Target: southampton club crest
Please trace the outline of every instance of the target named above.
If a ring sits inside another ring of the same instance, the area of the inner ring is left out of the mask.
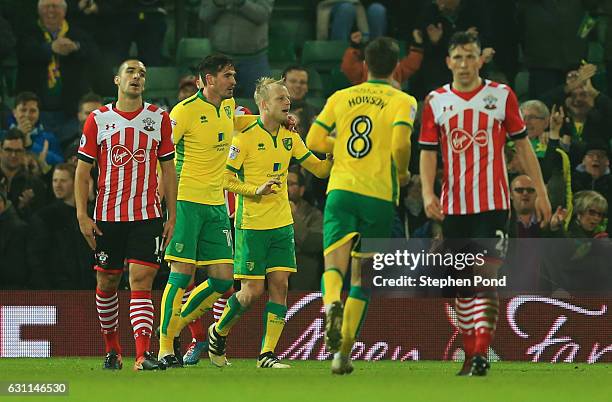
[[[147,119],[142,120],[142,122],[144,125],[144,130],[149,131],[154,131],[155,129],[154,127],[155,121],[149,117],[145,118]]]
[[[225,105],[224,110],[228,118],[231,118],[231,108],[230,106],[226,106]]]
[[[284,138],[282,141],[283,145],[287,151],[290,151],[292,148],[292,138]]]
[[[485,104],[484,108],[488,110],[493,110],[497,108],[496,102],[497,104],[498,99],[492,95],[488,94],[484,99],[483,97],[483,102],[484,100]]]
[[[96,255],[97,265],[98,265],[103,268],[106,268],[108,265],[108,255],[103,251],[102,251]]]

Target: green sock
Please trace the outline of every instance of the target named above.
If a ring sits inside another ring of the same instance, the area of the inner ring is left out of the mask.
[[[224,280],[213,278],[212,277],[201,284],[194,289],[186,302],[183,306],[180,313],[181,318],[180,329],[184,328],[190,322],[200,317],[207,310],[211,309],[215,301],[224,293],[231,288],[233,284],[233,280]]]
[[[230,330],[240,317],[246,310],[239,302],[235,294],[233,294],[228,300],[224,310],[215,327],[216,331],[222,336],[227,336]]]

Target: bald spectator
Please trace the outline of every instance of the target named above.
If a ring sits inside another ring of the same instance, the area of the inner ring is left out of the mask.
[[[22,33],[18,40],[17,52],[18,60],[17,91],[31,91],[41,96],[41,118],[46,127],[52,131],[57,131],[69,117],[76,113],[79,98],[88,91],[89,86],[88,75],[89,65],[94,47],[88,35],[76,28],[69,25],[65,18],[67,6],[65,0],[39,0],[38,5],[39,22]]]

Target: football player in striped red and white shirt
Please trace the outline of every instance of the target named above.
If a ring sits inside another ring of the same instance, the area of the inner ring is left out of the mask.
[[[482,66],[481,48],[477,36],[467,32],[458,32],[451,38],[447,64],[453,75],[453,82],[430,93],[425,101],[419,142],[421,147],[420,166],[424,207],[428,217],[442,222],[444,237],[452,239],[507,238],[507,222],[510,205],[509,188],[503,150],[508,137],[515,142],[517,153],[527,173],[534,183],[537,193],[536,210],[538,219],[543,225],[550,220],[551,208],[537,159],[528,140],[524,122],[520,114],[515,94],[508,86],[479,78],[479,71]],[[466,359],[460,375],[486,375],[489,367],[486,357],[495,330],[498,313],[497,291],[490,288],[465,288],[458,291],[456,306]],[[498,255],[488,255],[477,274],[495,278],[505,252],[501,251]],[[438,149],[442,152],[443,176],[441,200],[434,193]],[[462,242],[462,248],[453,250],[481,252],[474,242]]]
[[[97,278],[96,304],[106,348],[105,369],[120,369],[122,365],[118,331],[118,287],[125,261],[129,264],[129,277],[131,290],[130,315],[136,346],[135,370],[155,370],[161,367],[149,350],[154,314],[151,298],[151,288],[166,245],[172,235],[176,218],[177,183],[174,162],[174,149],[170,119],[167,113],[156,106],[143,102],[142,95],[145,87],[146,69],[143,63],[137,60],[126,60],[120,67],[114,81],[118,88],[117,103],[104,106],[92,112],[85,123],[79,149],[75,185],[76,206],[80,229],[91,247],[95,250]],[[87,214],[87,201],[90,172],[95,160],[99,170],[97,195],[93,220]],[[156,170],[158,161],[161,169],[163,189],[169,218],[163,223]]]

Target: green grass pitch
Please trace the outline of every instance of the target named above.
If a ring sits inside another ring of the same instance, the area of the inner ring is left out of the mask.
[[[505,362],[494,363],[488,378],[455,377],[460,363],[427,361],[411,362],[379,361],[375,362],[355,361],[355,371],[350,376],[331,376],[328,362],[306,361],[293,361],[291,370],[255,369],[255,360],[233,360],[231,368],[217,369],[204,360],[197,366],[158,372],[132,372],[131,367],[132,359],[124,358],[124,370],[114,372],[104,371],[100,368],[103,358],[0,359],[0,381],[35,381],[42,382],[67,381],[69,385],[69,396],[24,397],[0,395],[1,402],[46,400],[143,402],[164,401],[204,401],[223,402],[227,401],[298,402],[393,402],[397,401],[492,402],[548,402],[583,402],[612,401],[612,365],[606,364],[589,365],[568,363],[560,364]]]

